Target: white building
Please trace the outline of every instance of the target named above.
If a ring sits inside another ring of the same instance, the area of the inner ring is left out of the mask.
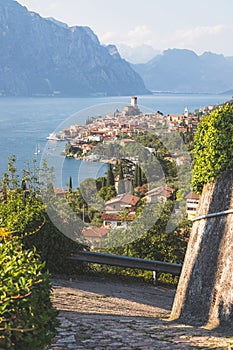
[[[185,197],[186,201],[186,212],[188,215],[188,219],[190,220],[196,216],[196,213],[199,202],[200,196],[198,194],[191,192]]]

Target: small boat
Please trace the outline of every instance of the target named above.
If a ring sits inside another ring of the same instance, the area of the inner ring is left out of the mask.
[[[36,149],[34,153],[36,155],[37,155],[41,153],[40,146],[39,144],[36,145]]]
[[[48,135],[50,136],[47,137],[48,140],[57,141],[61,141],[61,139],[56,133],[52,133]]]

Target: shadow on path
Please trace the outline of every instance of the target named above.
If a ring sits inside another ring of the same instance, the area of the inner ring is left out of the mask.
[[[75,280],[54,279],[53,284],[56,287],[61,287],[72,288],[75,294],[75,290],[79,294],[83,292],[85,294],[86,292],[92,294],[97,296],[108,297],[116,298],[126,300],[130,302],[134,302],[148,306],[159,308],[167,311],[171,310],[175,292],[175,288],[170,288],[159,286],[157,287],[145,282],[131,281],[121,280],[117,278],[100,277],[84,276],[78,276]]]

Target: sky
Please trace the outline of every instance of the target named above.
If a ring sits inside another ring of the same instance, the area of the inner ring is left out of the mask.
[[[182,48],[193,50],[199,55],[204,52],[209,51],[227,56],[233,56],[233,0],[116,0],[18,0],[19,3],[25,6],[30,10],[38,13],[43,17],[52,17],[69,25],[88,26],[95,32],[102,44],[123,44],[133,47],[144,45],[152,46],[156,51],[162,51],[171,48]]]

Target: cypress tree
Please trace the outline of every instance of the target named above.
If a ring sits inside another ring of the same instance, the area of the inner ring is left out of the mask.
[[[122,164],[120,164],[119,175],[118,189],[118,193],[121,194],[125,193],[125,190],[124,177]]]
[[[134,187],[138,187],[139,185],[139,181],[138,174],[139,176],[138,168],[138,164],[136,164],[134,174]]]
[[[114,180],[114,176],[112,168],[112,165],[110,164],[108,164],[107,179],[107,186],[114,186],[115,182]]]
[[[71,194],[73,189],[72,182],[72,178],[70,175],[69,181],[69,185],[68,189]]]
[[[134,179],[134,183],[135,187],[143,186],[141,185],[143,184],[142,177],[142,172],[141,168],[137,163],[135,167]]]
[[[138,167],[138,186],[142,186],[143,183],[142,178],[142,171],[140,165]]]
[[[104,176],[102,179],[102,187],[105,187],[106,185],[106,178]]]
[[[21,183],[21,187],[22,191],[26,191],[27,189],[26,183],[25,179],[22,179]]]

